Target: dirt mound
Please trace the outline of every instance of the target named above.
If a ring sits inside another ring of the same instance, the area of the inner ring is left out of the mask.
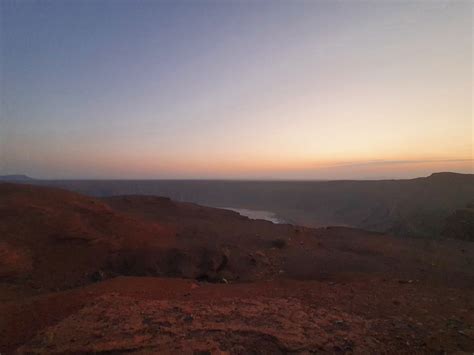
[[[0,184],[0,232],[2,236],[0,251],[4,257],[0,267],[0,271],[18,279],[28,278],[28,283],[37,288],[68,288],[88,283],[91,274],[107,267],[110,255],[121,251],[148,248],[163,248],[173,245],[174,231],[155,223],[145,223],[113,210],[101,201],[70,192],[54,189],[24,185]]]

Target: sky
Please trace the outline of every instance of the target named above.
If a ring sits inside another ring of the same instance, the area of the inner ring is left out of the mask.
[[[473,60],[472,38],[473,6],[471,1],[314,1],[246,0],[213,1],[74,0],[64,1],[0,0],[0,174],[26,174],[35,178],[232,179],[352,179],[407,178],[427,175],[439,171],[474,173],[472,108]]]

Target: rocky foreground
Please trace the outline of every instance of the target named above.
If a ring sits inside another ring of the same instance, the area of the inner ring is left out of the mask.
[[[473,353],[474,347],[474,243],[457,240],[434,241],[398,238],[347,228],[312,229],[250,220],[233,212],[172,201],[164,198],[136,196],[114,197],[100,200],[57,189],[0,183],[0,353],[130,352],[145,353],[365,353]]]

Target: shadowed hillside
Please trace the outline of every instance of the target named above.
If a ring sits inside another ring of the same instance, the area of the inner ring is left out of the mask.
[[[455,210],[451,215],[447,217],[445,226],[443,231],[443,235],[448,238],[462,239],[463,240],[474,241],[474,203],[470,203],[464,208]]]
[[[349,226],[398,235],[434,238],[441,237],[448,216],[458,209],[463,208],[474,199],[474,174],[436,173],[428,177],[406,180],[352,181],[313,181],[309,182],[275,181],[191,181],[145,180],[129,181],[125,180],[49,181],[34,180],[36,184],[57,186],[96,196],[133,195],[137,194],[166,196],[179,201],[187,201],[217,207],[230,207],[272,211],[284,220],[296,224],[314,227],[332,225]]]

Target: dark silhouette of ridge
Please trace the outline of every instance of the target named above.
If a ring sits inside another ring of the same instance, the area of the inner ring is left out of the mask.
[[[26,175],[20,174],[12,174],[10,175],[0,175],[0,181],[13,182],[32,182],[36,180]]]

